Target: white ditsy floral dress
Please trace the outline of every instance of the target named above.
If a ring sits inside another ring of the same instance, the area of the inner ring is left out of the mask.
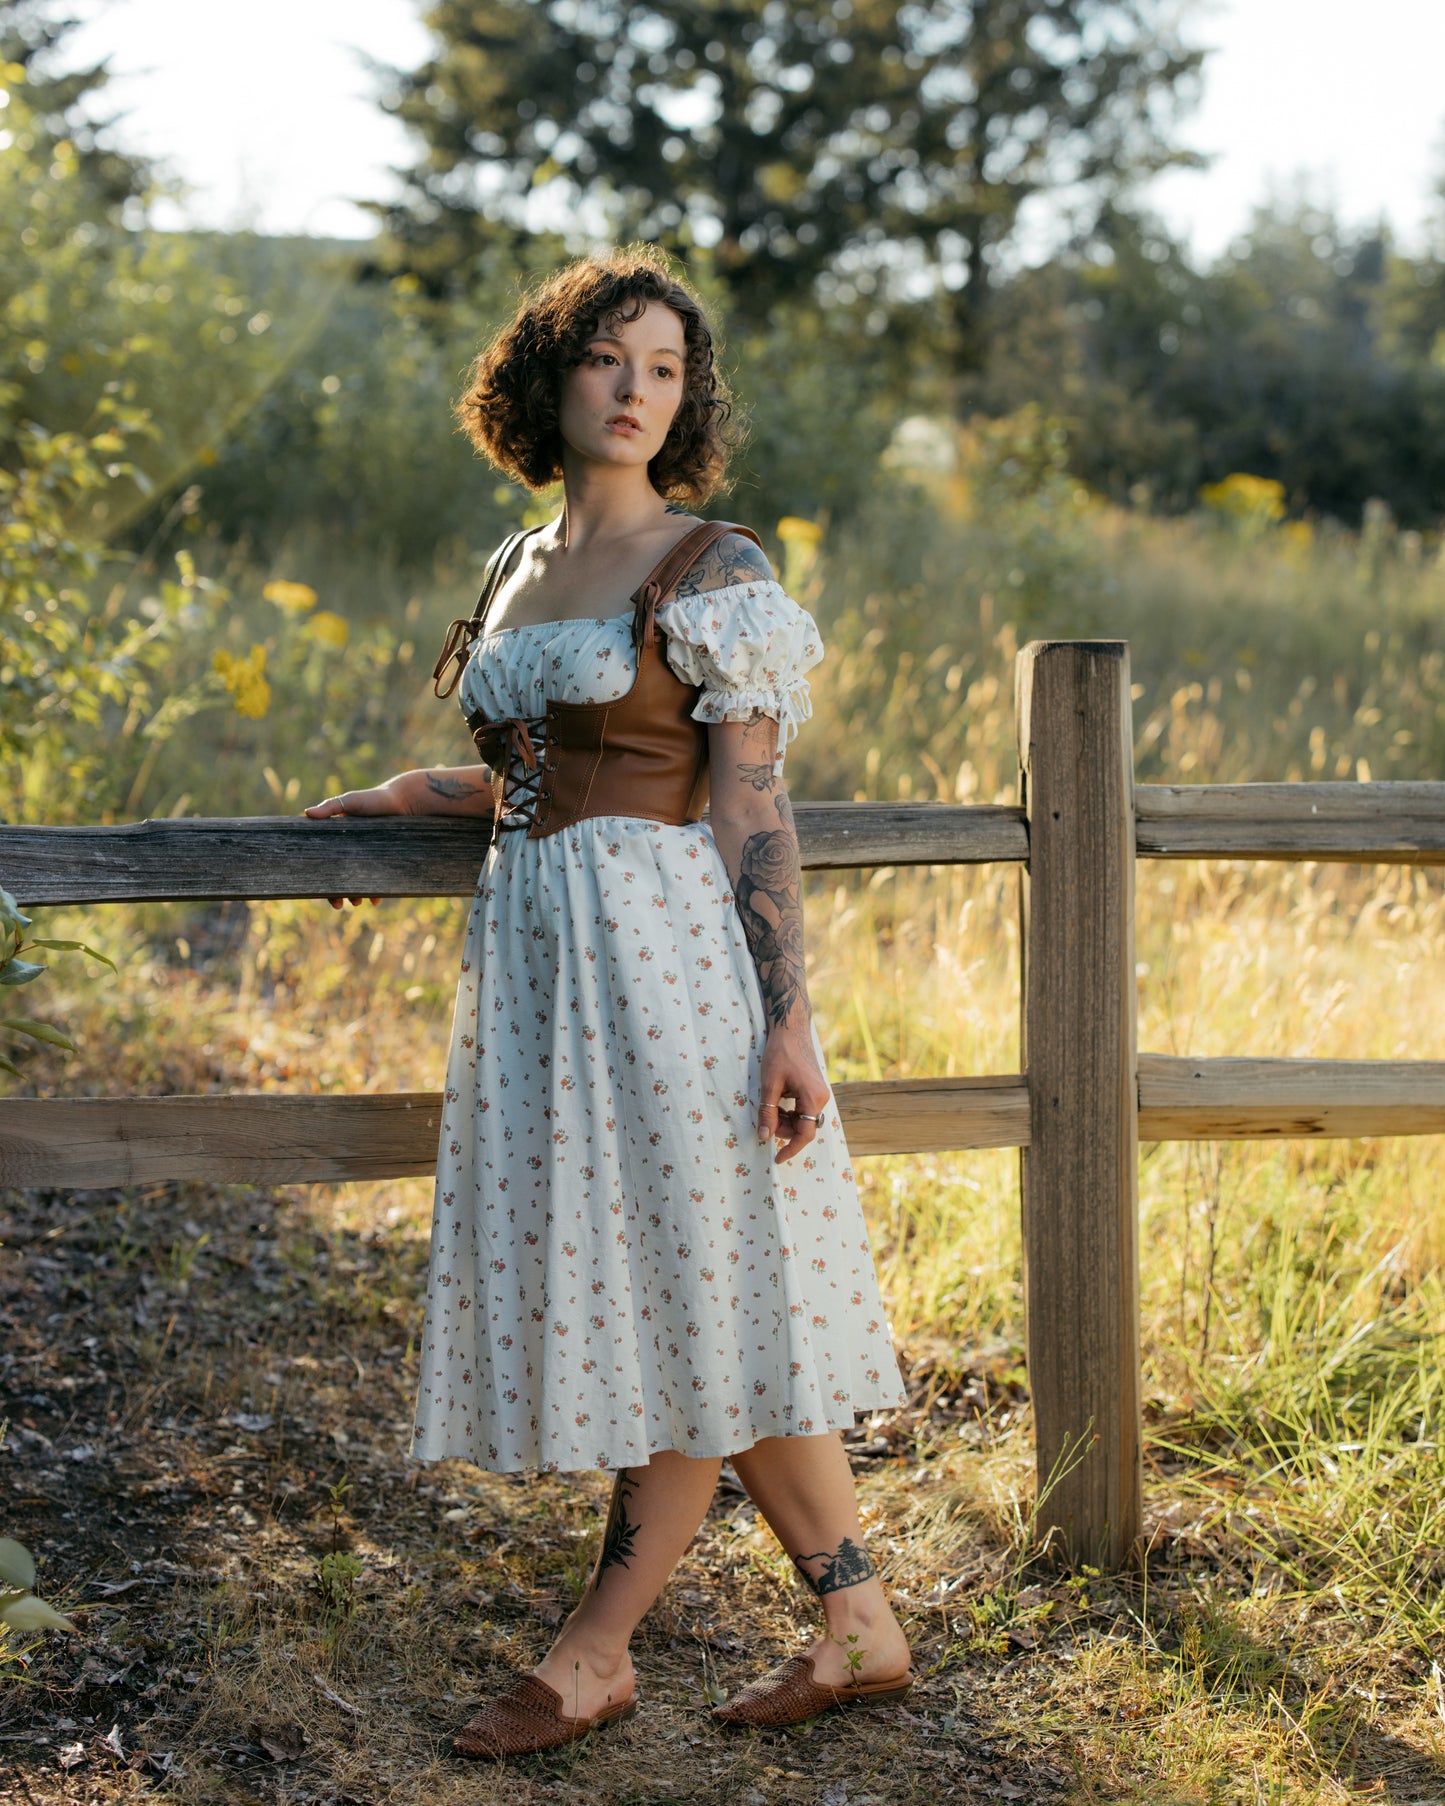
[[[902,1387],[836,1104],[810,1148],[781,1165],[756,1136],[765,1016],[760,985],[722,857],[709,827],[606,815],[537,839],[503,831],[488,852],[470,915],[447,1074],[413,1450],[424,1460],[459,1455],[490,1471],[616,1469],[672,1448],[703,1457],[742,1451],[761,1438],[851,1426],[855,1411],[902,1403]],[[815,622],[775,581],[742,583],[662,605],[655,616],[673,672],[701,689],[693,718],[714,723],[762,709],[780,722],[778,753],[812,711],[804,672],[824,657]],[[495,630],[478,640],[459,689],[463,707],[492,717],[543,714],[548,699],[590,703],[623,696],[636,673],[629,614]]]

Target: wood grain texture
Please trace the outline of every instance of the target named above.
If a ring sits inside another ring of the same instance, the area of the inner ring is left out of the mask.
[[[1219,786],[1140,786],[1136,791],[1137,849],[1140,856],[1167,858],[1232,857],[1296,861],[1305,860],[1434,864],[1445,862],[1445,783],[1432,782],[1328,783],[1263,783]]]
[[[1445,1062],[1369,1062],[1233,1058],[1194,1059],[1142,1054],[1139,1059],[1140,1139],[1162,1141],[1356,1137],[1445,1133]]]
[[[354,1179],[384,1179],[434,1172],[441,1118],[439,1093],[340,1096],[243,1095],[0,1101],[0,1184],[69,1187],[119,1186],[180,1180],[277,1184]]]
[[[851,1156],[1024,1146],[1029,1138],[1029,1099],[1024,1079],[1019,1074],[983,1077],[843,1082],[834,1086]]]
[[[0,881],[25,905],[236,899],[325,898],[332,895],[471,897],[490,842],[490,818],[404,817],[315,821],[299,816],[145,822],[112,828],[0,827]],[[796,804],[795,814],[804,866],[819,870],[883,864],[962,864],[1026,859],[1028,845],[1021,809],[1000,806],[870,803]]]
[[[439,1093],[340,1096],[255,1095],[104,1099],[0,1099],[0,1183],[16,1186],[97,1187],[189,1180],[281,1184],[428,1175],[435,1171],[440,1119]],[[842,1083],[832,1088],[851,1156],[1019,1145],[1028,1135],[1028,1098],[1020,1076],[982,1078]]]
[[[1137,1222],[1137,1111],[1132,746],[1128,647],[1121,642],[1034,642],[1020,652],[1017,669],[1018,732],[1031,850],[1024,890],[1023,1040],[1032,1134],[1022,1162],[1028,1367],[1036,1428],[1040,1536],[1054,1538],[1075,1558],[1116,1568],[1132,1556],[1141,1529],[1142,1494]]]

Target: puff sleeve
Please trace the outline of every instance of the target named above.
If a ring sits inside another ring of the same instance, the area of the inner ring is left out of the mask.
[[[756,709],[779,721],[778,754],[812,713],[809,683],[804,673],[824,659],[821,639],[814,619],[773,580],[741,582],[695,596],[674,599],[658,607],[655,620],[664,635],[669,665],[682,682],[702,687],[691,717],[709,723],[746,718]]]

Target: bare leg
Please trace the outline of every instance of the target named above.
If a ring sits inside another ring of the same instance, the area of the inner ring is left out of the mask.
[[[731,1461],[750,1496],[822,1606],[828,1630],[805,1653],[813,1659],[816,1680],[837,1687],[852,1678],[862,1681],[881,1680],[901,1673],[908,1667],[909,1647],[863,1544],[852,1474],[840,1436],[832,1434],[765,1438]],[[855,1665],[848,1661],[850,1651],[859,1658]]]
[[[635,1630],[697,1532],[715,1491],[721,1464],[718,1459],[696,1459],[672,1450],[654,1454],[649,1463],[617,1471],[601,1552],[584,1596],[563,1626],[553,1647],[532,1672],[561,1695],[566,1716],[588,1718],[608,1704],[625,1699],[634,1687],[628,1645]]]

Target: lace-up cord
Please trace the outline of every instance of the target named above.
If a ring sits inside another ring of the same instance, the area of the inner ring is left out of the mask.
[[[533,717],[509,716],[496,719],[468,719],[477,752],[493,772],[494,832],[531,828],[535,820],[544,770],[533,735],[545,750],[546,714]]]

